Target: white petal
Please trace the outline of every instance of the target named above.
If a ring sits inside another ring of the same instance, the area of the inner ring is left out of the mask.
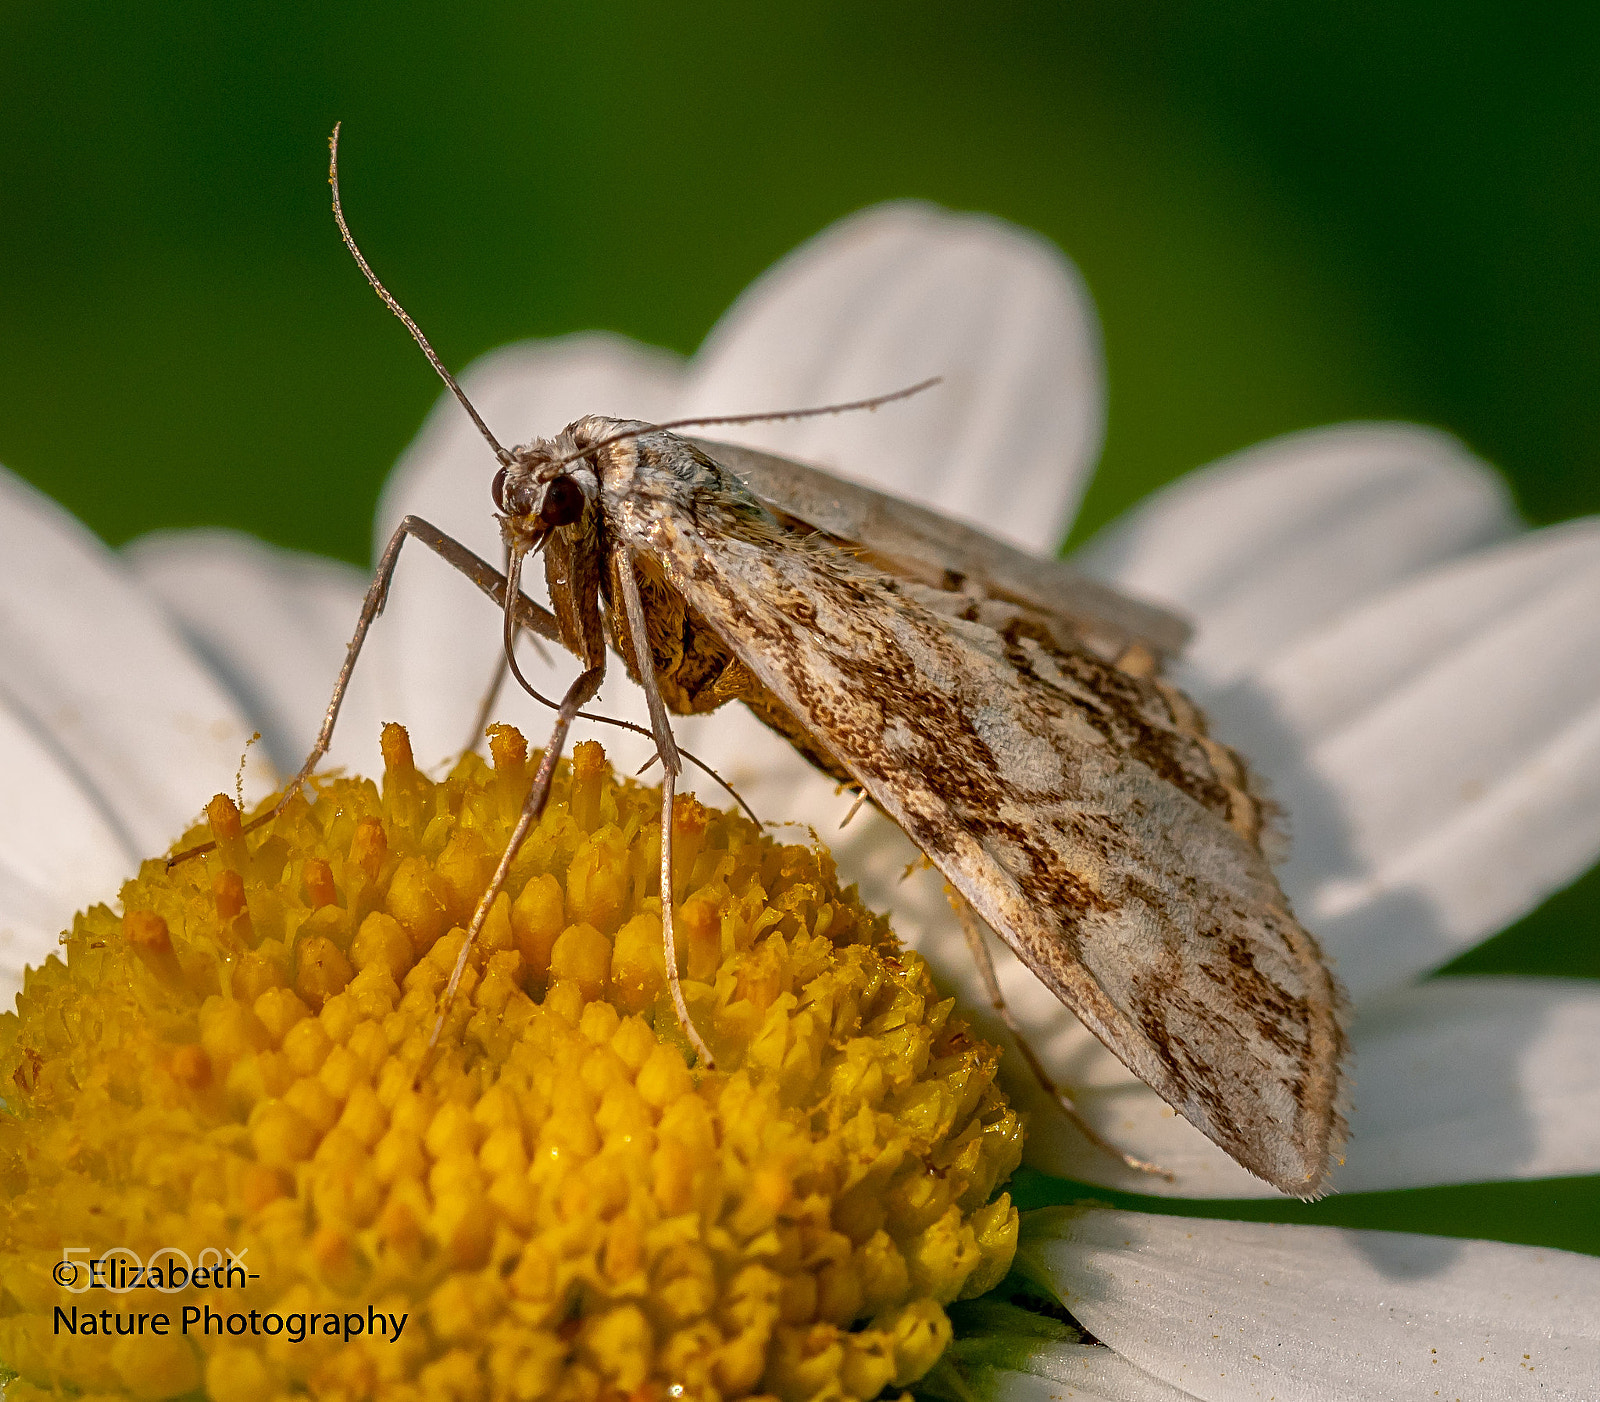
[[[1536,532],[1416,578],[1284,650],[1210,702],[1218,733],[1251,757],[1288,813],[1294,845],[1282,879],[1300,917],[1323,942],[1356,1000],[1438,965],[1516,918],[1588,868],[1600,851],[1600,523],[1592,520]]]
[[[1222,685],[1324,619],[1425,567],[1509,534],[1517,525],[1505,488],[1491,470],[1447,435],[1406,425],[1350,424],[1273,439],[1187,476],[1143,503],[1090,542],[1077,558],[1084,567],[1134,592],[1188,610],[1199,626],[1187,657],[1211,684]]]
[[[1065,533],[1102,440],[1103,397],[1099,334],[1091,301],[1075,269],[1054,246],[1033,234],[983,215],[954,215],[922,203],[880,205],[833,225],[759,278],[725,315],[700,351],[680,413],[730,414],[857,400],[940,374],[945,382],[911,400],[870,412],[706,430],[707,436],[729,438],[793,456],[955,515],[1027,548],[1054,552]]]
[[[1600,1172],[1600,984],[1583,980],[1448,977],[1395,992],[1364,1013],[1354,1026],[1356,1098],[1347,1162],[1333,1180],[1339,1191],[1383,1190],[1433,1184],[1522,1179]]]
[[[126,852],[149,856],[165,850],[215,792],[230,791],[250,729],[231,700],[136,583],[121,560],[62,510],[16,478],[0,473],[0,655],[5,658],[5,688],[12,711],[72,769]]]
[[[161,532],[132,542],[124,551],[129,564],[216,672],[261,731],[263,752],[284,778],[298,771],[317,735],[367,588],[367,577],[355,567],[316,556],[279,549],[242,534],[224,531]],[[328,763],[373,776],[382,771],[377,739],[381,722],[399,716],[399,701],[381,694],[391,637],[380,625],[370,636],[344,702]]]
[[[418,762],[426,766],[451,757],[469,741],[468,730],[498,661],[501,622],[498,612],[474,587],[413,541],[403,552],[385,614],[374,629],[389,632],[394,673],[386,683],[410,732]],[[463,386],[503,445],[558,433],[569,421],[588,413],[661,420],[671,413],[681,365],[675,356],[612,336],[590,334],[508,347],[478,361],[461,377]],[[503,555],[489,492],[496,461],[458,404],[443,396],[389,480],[378,512],[375,547],[380,550],[404,514],[421,515],[495,564]],[[533,684],[557,696],[578,671],[565,653],[547,666],[529,653],[528,675]],[[549,717],[510,689],[497,716],[527,726],[531,740],[540,744]],[[638,692],[618,673],[598,704],[603,708]],[[535,597],[543,593],[536,577],[527,582]]]
[[[1195,1395],[1155,1378],[1104,1345],[1078,1345],[1057,1343],[1040,1348],[1021,1370],[976,1369],[971,1374],[972,1394],[983,1402],[1189,1402]]]
[[[21,986],[24,966],[39,966],[56,948],[59,935],[75,910],[114,897],[121,880],[135,868],[141,854],[131,849],[101,806],[89,777],[75,770],[72,756],[55,745],[49,732],[35,728],[27,715],[13,706],[4,686],[0,683],[0,788],[10,799],[0,807],[0,1012],[10,1009]]]
[[[1600,1258],[1501,1243],[1327,1228],[1196,1220],[1107,1210],[1051,1209],[1026,1218],[1018,1264],[1048,1284],[1087,1330],[1145,1371],[1209,1402],[1273,1398],[1286,1402],[1401,1402],[1436,1397],[1493,1401],[1534,1396],[1590,1402],[1600,1370]]]

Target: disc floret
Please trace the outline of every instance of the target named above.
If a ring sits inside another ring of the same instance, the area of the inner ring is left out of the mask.
[[[1001,1185],[1020,1157],[1020,1125],[993,1084],[998,1052],[971,1037],[918,958],[839,884],[824,850],[771,842],[748,820],[680,798],[674,816],[674,895],[689,1004],[718,1070],[695,1071],[666,990],[660,919],[658,792],[613,777],[597,744],[579,744],[493,907],[436,1057],[417,1080],[440,995],[533,772],[521,735],[495,727],[489,765],[470,755],[437,784],[416,769],[403,729],[384,732],[384,782],[332,778],[248,836],[230,799],[207,806],[213,853],[176,867],[148,861],[119,903],[85,911],[0,1025],[0,1355],[20,1399],[77,1391],[148,1397],[562,1397],[870,1397],[920,1378],[950,1338],[944,1305],[989,1288],[1010,1266],[1018,1219]],[[66,1244],[146,1262],[247,1252],[250,1282],[240,1289],[67,1293],[51,1277]],[[282,1319],[354,1314],[408,1321],[384,1334],[179,1332],[185,1307]],[[85,1313],[164,1310],[174,1323],[166,1336],[84,1338],[52,1328],[57,1305]]]

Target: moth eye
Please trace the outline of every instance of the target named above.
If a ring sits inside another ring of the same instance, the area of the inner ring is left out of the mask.
[[[558,476],[547,485],[540,510],[540,518],[545,525],[552,528],[569,524],[577,520],[583,511],[584,499],[582,490],[570,477]]]
[[[508,471],[503,467],[498,470],[493,479],[491,488],[492,496],[496,509],[502,513],[506,510],[504,500],[504,490]]]

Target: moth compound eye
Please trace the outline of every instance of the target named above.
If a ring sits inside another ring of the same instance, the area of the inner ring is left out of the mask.
[[[504,490],[507,476],[507,470],[502,466],[494,476],[491,488],[492,496],[496,509],[505,514]]]
[[[570,477],[558,476],[547,484],[539,515],[543,524],[552,528],[569,524],[577,520],[583,511],[584,499],[582,490]]]

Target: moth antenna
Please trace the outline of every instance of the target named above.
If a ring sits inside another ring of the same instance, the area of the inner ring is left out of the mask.
[[[933,376],[908,387],[860,400],[789,410],[765,411],[745,414],[686,418],[666,421],[637,429],[622,430],[565,457],[546,464],[540,471],[541,477],[610,445],[652,432],[690,427],[727,426],[766,421],[778,421],[830,415],[861,410],[871,411],[885,404],[908,398],[941,383],[943,376]]]
[[[513,456],[500,444],[474,406],[436,353],[420,328],[377,277],[356,243],[346,221],[342,208],[338,175],[338,145],[342,122],[335,124],[329,141],[330,155],[329,174],[333,211],[342,239],[369,283],[385,304],[403,323],[440,377],[464,408],[503,466],[511,466]]]

